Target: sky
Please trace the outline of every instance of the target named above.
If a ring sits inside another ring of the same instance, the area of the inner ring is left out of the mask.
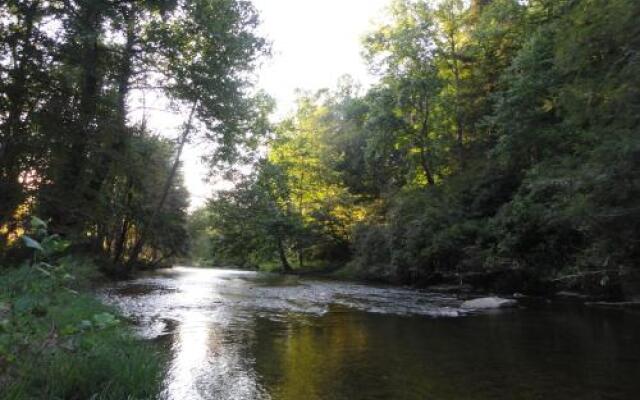
[[[271,40],[273,47],[273,57],[261,68],[259,85],[276,98],[279,106],[278,114],[282,115],[291,110],[295,100],[295,90],[299,88],[309,90],[315,90],[334,86],[340,77],[346,74],[350,74],[364,85],[370,84],[372,79],[361,56],[361,38],[373,28],[372,22],[380,15],[391,0],[252,0],[259,11],[262,19],[261,33]]]
[[[349,74],[365,87],[373,83],[374,79],[369,73],[361,55],[361,38],[374,27],[373,22],[382,16],[384,9],[391,0],[252,0],[262,19],[260,33],[272,43],[272,57],[264,62],[258,72],[258,86],[275,98],[278,106],[276,117],[285,115],[293,110],[296,97],[296,89],[315,90],[334,87],[341,76]],[[214,190],[229,186],[223,182],[202,182],[207,172],[199,160],[203,148],[202,144],[192,144],[185,149],[184,162],[185,183],[191,194],[191,210],[202,205]],[[176,137],[181,120],[163,111],[164,105],[162,99],[154,99],[144,105],[152,110],[148,116],[149,127],[169,137]]]

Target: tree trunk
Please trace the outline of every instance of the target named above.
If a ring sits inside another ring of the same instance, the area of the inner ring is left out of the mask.
[[[80,27],[80,38],[82,45],[82,77],[80,99],[80,120],[84,136],[94,132],[95,121],[97,106],[97,100],[99,89],[98,64],[99,50],[99,35],[102,18],[94,2],[89,1],[81,14]]]
[[[127,270],[131,269],[133,265],[137,260],[146,239],[146,235],[153,226],[166,201],[177,172],[180,162],[181,155],[193,127],[193,121],[197,107],[199,102],[197,100],[193,105],[186,125],[180,139],[176,156],[173,164],[164,186],[158,203],[145,227],[143,227],[138,239],[135,244],[131,252],[127,265]]]
[[[92,195],[88,190],[87,172],[93,168],[87,168],[88,152],[90,148],[90,143],[96,139],[97,113],[98,100],[100,93],[99,59],[100,55],[99,41],[103,18],[100,12],[98,2],[92,1],[81,2],[80,10],[75,14],[76,40],[80,43],[77,50],[80,55],[78,65],[81,70],[78,116],[76,123],[69,131],[69,145],[64,158],[64,162],[55,180],[57,189],[54,195],[52,217],[61,231],[75,232],[79,226],[83,225],[93,211],[88,208]]]
[[[423,115],[417,146],[419,147],[420,153],[420,163],[428,183],[430,186],[435,184],[434,176],[430,167],[427,152],[427,146],[429,130],[429,119],[430,115],[429,111],[429,104],[428,100],[425,100],[423,105],[421,106]]]
[[[278,252],[281,263],[282,269],[285,273],[291,272],[293,270],[292,269],[286,257],[283,241],[281,237],[278,237],[277,240]]]
[[[116,245],[114,250],[113,259],[114,264],[118,264],[121,260],[125,251],[127,238],[130,226],[131,226],[131,221],[126,211],[118,218],[118,224],[113,235],[116,241]],[[125,187],[125,195],[123,201],[123,209],[128,210],[131,204],[133,193],[133,181],[130,180]]]
[[[130,224],[129,219],[125,217],[121,225],[120,231],[116,241],[116,245],[114,250],[113,261],[117,265],[120,261],[124,252],[125,245]]]
[[[126,26],[126,40],[120,63],[119,74],[117,78],[118,86],[118,91],[116,109],[118,122],[118,126],[105,137],[105,151],[103,151],[89,185],[88,198],[89,202],[93,203],[97,201],[101,192],[105,181],[108,177],[111,166],[118,160],[118,156],[123,154],[127,137],[127,106],[126,102],[130,89],[130,82],[133,71],[134,47],[137,40],[135,28],[138,14],[137,8],[134,3],[129,10],[124,10],[123,13]]]
[[[458,157],[461,168],[463,168],[465,163],[464,150],[464,118],[462,114],[461,103],[461,97],[460,93],[461,89],[461,83],[460,70],[457,52],[457,47],[454,35],[451,33],[450,42],[452,53],[452,61],[451,68],[454,75],[454,80],[456,88],[455,100],[456,130],[456,140]]]
[[[435,185],[435,181],[428,162],[427,157],[425,153],[425,149],[421,147],[420,150],[420,154],[421,164],[427,180],[427,182],[431,187],[431,185]]]
[[[138,10],[134,3],[130,10],[124,12],[126,27],[126,41],[123,53],[120,69],[120,75],[118,79],[118,88],[117,111],[121,126],[126,128],[127,114],[126,102],[130,89],[130,80],[133,73],[134,52],[134,48],[137,38],[135,30],[138,18]]]

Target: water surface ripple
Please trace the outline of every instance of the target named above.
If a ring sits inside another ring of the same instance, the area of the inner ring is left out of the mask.
[[[451,399],[631,399],[640,393],[640,316],[629,312],[604,312],[579,308],[565,309],[552,306],[528,307],[502,313],[470,314],[459,308],[462,301],[453,295],[391,287],[381,287],[251,272],[179,267],[104,287],[100,295],[134,321],[141,336],[165,343],[170,359],[164,382],[162,399],[281,400]]]

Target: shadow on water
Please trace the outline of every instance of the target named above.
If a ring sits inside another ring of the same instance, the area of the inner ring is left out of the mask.
[[[152,275],[104,289],[104,297],[138,322],[141,335],[151,338],[161,337],[172,357],[165,379],[164,399],[280,399],[284,400],[435,399],[636,399],[640,390],[640,315],[636,312],[608,311],[579,307],[563,307],[545,304],[497,313],[468,315],[459,309],[460,301],[454,297],[395,288],[384,288],[239,272],[180,268],[168,273]]]

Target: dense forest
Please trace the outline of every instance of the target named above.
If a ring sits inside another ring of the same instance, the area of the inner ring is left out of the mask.
[[[72,242],[75,250],[97,254],[101,264],[113,272],[128,273],[137,266],[167,265],[185,255],[207,264],[291,269],[345,266],[346,274],[403,283],[418,283],[493,277],[511,287],[579,277],[584,285],[603,287],[634,271],[640,251],[636,238],[640,230],[639,183],[640,53],[640,6],[633,0],[496,0],[392,1],[382,22],[363,38],[362,53],[379,82],[366,90],[346,76],[332,89],[301,93],[295,112],[278,122],[272,121],[273,100],[254,89],[253,71],[270,51],[268,42],[256,32],[260,19],[250,2],[233,0],[63,1],[15,1],[0,5],[0,254],[8,260],[24,258],[20,236],[31,229],[28,216],[37,215],[47,221],[51,232]],[[206,206],[188,215],[188,193],[183,184],[181,156],[185,144],[195,140],[210,142],[214,150],[205,157],[212,172],[235,182],[233,189],[217,193]],[[164,96],[185,122],[176,139],[148,130],[145,117],[134,119],[136,103],[146,95]]]
[[[247,147],[251,134],[258,133],[268,105],[263,96],[252,92],[252,71],[268,48],[266,41],[254,32],[259,20],[250,2],[230,0],[200,1],[157,0],[139,1],[103,0],[72,1],[10,0],[0,4],[0,253],[9,259],[21,257],[18,237],[30,228],[28,215],[37,215],[48,221],[51,231],[73,242],[76,249],[101,255],[102,264],[115,266],[116,272],[125,272],[140,264],[152,265],[165,264],[173,257],[185,253],[188,247],[186,228],[188,193],[183,184],[180,158],[184,145],[195,138],[217,145],[208,160],[212,167],[232,162]],[[135,105],[146,96],[164,96],[185,121],[179,137],[174,140],[150,131],[143,116],[141,121],[132,120]]]
[[[195,257],[218,264],[280,267],[286,271],[297,268],[345,265],[349,275],[396,282],[424,284],[446,280],[490,281],[493,288],[540,291],[545,282],[560,282],[601,291],[613,290],[622,277],[635,273],[640,253],[637,237],[640,233],[640,135],[640,4],[632,0],[546,0],[440,1],[396,0],[391,3],[386,20],[363,39],[363,54],[380,83],[364,91],[347,76],[334,89],[301,95],[294,114],[274,126],[251,173],[242,176],[233,190],[219,193],[208,205],[191,216],[190,229]]]

